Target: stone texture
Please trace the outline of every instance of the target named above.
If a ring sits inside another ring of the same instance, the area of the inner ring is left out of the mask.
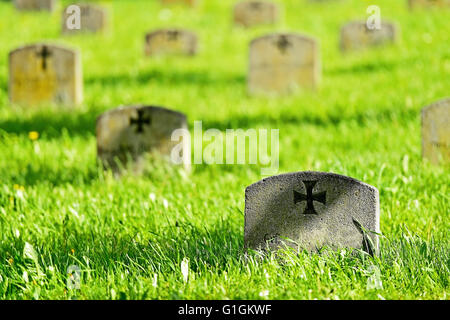
[[[191,56],[196,54],[198,45],[197,36],[193,33],[185,30],[177,29],[162,29],[146,34],[146,47],[145,51],[147,56],[158,55],[186,55]]]
[[[439,8],[450,7],[450,0],[408,0],[409,7],[412,9],[416,8],[437,7]]]
[[[234,8],[234,23],[241,26],[247,27],[251,27],[256,25],[265,24],[273,24],[279,21],[279,8],[277,4],[265,1],[245,1],[236,4]]]
[[[74,34],[87,32],[91,32],[93,33],[105,31],[107,27],[109,17],[108,10],[104,7],[96,5],[83,3],[80,4],[74,3],[80,7],[81,15],[81,29],[69,29],[67,26],[67,20],[70,15],[67,12],[67,7],[63,10],[62,17],[62,32],[65,34]]]
[[[53,11],[56,5],[56,0],[14,0],[14,4],[17,9],[20,10],[31,10],[29,11],[38,10],[42,10]]]
[[[247,187],[245,193],[245,218],[244,241],[245,247],[258,250],[266,248],[266,243],[270,250],[275,250],[285,244],[294,248],[298,246],[309,251],[313,252],[325,246],[333,248],[359,248],[373,253],[378,247],[378,237],[372,233],[364,235],[361,226],[367,230],[379,232],[379,197],[378,190],[374,187],[348,177],[331,173],[306,171],[285,174],[269,177]],[[369,245],[368,236],[372,239],[374,246]]]
[[[356,50],[370,47],[374,47],[396,42],[399,37],[399,29],[397,25],[389,22],[381,21],[381,29],[377,30],[378,29],[371,30],[367,28],[365,21],[355,21],[347,24],[342,27],[341,32],[340,47],[342,51]]]
[[[131,163],[133,168],[136,172],[140,172],[146,163],[146,157],[149,153],[158,154],[169,160],[172,148],[180,142],[170,140],[173,131],[180,128],[187,128],[187,120],[184,114],[163,108],[152,106],[130,106],[128,107],[121,107],[104,113],[97,120],[96,132],[97,136],[97,146],[98,156],[105,166],[117,171],[119,168],[117,161],[123,165],[127,165]],[[188,163],[184,166],[188,169]]]
[[[272,34],[253,40],[250,45],[250,54],[248,84],[248,89],[251,94],[268,93],[275,93],[280,94],[289,93],[300,88],[305,88],[312,89],[316,88],[320,80],[321,73],[320,54],[319,44],[315,39],[299,34],[285,34]]]
[[[182,4],[190,6],[195,6],[199,4],[200,2],[200,0],[162,0],[162,4],[167,5],[178,4]]]
[[[9,96],[12,103],[31,105],[46,103],[51,103],[69,105],[79,104],[82,100],[82,68],[80,54],[74,50],[51,44],[39,43],[16,49],[9,54]]]
[[[422,109],[422,153],[423,157],[428,159],[432,164],[450,163],[450,98],[447,98]]]

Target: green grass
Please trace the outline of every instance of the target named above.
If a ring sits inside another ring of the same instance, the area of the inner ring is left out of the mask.
[[[60,36],[60,13],[18,13],[9,2],[0,2],[0,299],[264,299],[448,299],[449,273],[449,166],[433,166],[421,159],[420,109],[425,105],[448,96],[450,87],[449,10],[407,11],[406,1],[379,0],[372,2],[353,0],[316,3],[293,0],[284,0],[285,16],[281,24],[246,30],[231,25],[231,1],[207,0],[197,9],[172,7],[169,21],[158,1],[116,0],[108,4],[113,12],[113,26],[108,34],[65,37]],[[259,166],[217,166],[196,165],[189,176],[178,168],[160,165],[141,177],[129,176],[118,179],[100,169],[96,159],[95,118],[103,112],[123,104],[134,104],[139,102],[164,106],[186,113],[191,129],[195,120],[203,120],[203,128],[257,128],[280,129],[280,173],[307,170],[327,171],[350,176],[375,186],[380,190],[382,234],[380,254],[377,258],[343,251],[325,255],[286,252],[279,257],[271,256],[261,259],[252,253],[246,258],[243,253],[244,191],[246,186],[261,179]],[[85,103],[75,110],[60,110],[51,106],[28,110],[10,106],[7,92],[8,52],[21,45],[40,40],[52,40],[80,49],[82,53]],[[248,43],[252,38],[277,30],[300,31],[318,38],[321,44],[323,79],[318,91],[277,98],[248,97],[246,93]],[[351,19],[364,19],[368,4],[379,4],[383,18],[397,21],[401,29],[401,42],[397,45],[343,55],[338,50],[339,27]],[[143,57],[143,39],[146,31],[165,26],[182,26],[196,31],[202,41],[198,57],[152,59]],[[69,290],[66,285],[66,269],[75,264],[83,270],[80,290]],[[368,271],[374,264],[380,270],[383,289],[367,290]],[[184,258],[189,259],[190,277],[186,284],[179,266]],[[31,244],[35,252],[24,256],[25,243]],[[38,141],[30,141],[29,131],[39,131]]]

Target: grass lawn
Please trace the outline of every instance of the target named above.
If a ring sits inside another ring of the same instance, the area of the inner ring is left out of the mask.
[[[105,35],[60,36],[62,6],[53,13],[19,13],[8,0],[0,2],[0,299],[384,299],[449,299],[449,166],[434,166],[421,159],[420,110],[426,105],[450,95],[450,10],[407,10],[406,1],[379,0],[375,1],[346,0],[317,3],[301,0],[282,0],[285,9],[282,24],[246,29],[232,27],[231,15],[233,1],[205,0],[197,10],[176,6],[165,10],[157,0],[116,0],[105,3],[112,11],[113,26]],[[377,187],[380,191],[382,236],[378,258],[342,251],[327,255],[285,254],[260,259],[254,254],[243,257],[244,188],[261,179],[259,165],[193,165],[190,175],[177,168],[161,164],[141,177],[131,175],[118,179],[100,169],[96,159],[95,120],[103,111],[134,103],[160,105],[186,113],[191,130],[195,120],[202,120],[204,129],[280,129],[280,173],[309,170],[332,172],[347,175]],[[43,40],[49,40],[80,49],[82,56],[85,98],[82,105],[72,111],[49,106],[27,109],[11,106],[8,99],[8,52],[19,46]],[[323,73],[321,85],[317,91],[276,98],[247,96],[248,43],[254,38],[278,30],[302,32],[320,39]],[[397,45],[342,55],[338,47],[340,26],[350,20],[367,18],[366,9],[369,4],[380,5],[382,18],[397,21],[401,29],[401,40]],[[144,35],[149,30],[169,26],[185,27],[198,33],[201,45],[198,57],[144,58]],[[78,265],[82,274],[80,290],[67,288],[67,267]],[[379,268],[383,289],[367,290],[367,284],[373,264]],[[180,267],[183,260],[189,261],[189,280],[185,283]],[[40,133],[37,141],[29,138],[32,131]]]

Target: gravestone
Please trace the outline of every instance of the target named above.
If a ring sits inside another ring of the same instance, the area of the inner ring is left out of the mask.
[[[179,29],[162,29],[146,34],[146,47],[145,51],[147,56],[160,55],[186,55],[191,56],[196,54],[198,45],[197,36],[192,32]]]
[[[450,163],[450,98],[447,98],[422,109],[422,155],[434,164],[446,163]]]
[[[355,21],[347,24],[342,27],[341,32],[340,47],[342,51],[346,51],[378,46],[397,42],[399,32],[397,25],[389,22],[381,22],[381,29],[368,29],[365,21]]]
[[[439,8],[450,7],[450,0],[408,0],[409,8],[412,9],[421,7],[423,8],[427,8],[434,7]]]
[[[331,173],[306,171],[285,174],[269,177],[253,184],[246,188],[245,195],[245,217],[244,240],[245,247],[257,250],[274,250],[286,246],[303,249],[313,252],[319,250],[325,246],[335,249],[340,248],[357,248],[365,250],[372,254],[378,249],[378,236],[372,232],[379,232],[379,197],[378,190],[374,187],[349,177]]]
[[[130,106],[128,107],[121,107],[106,112],[98,118],[96,127],[98,156],[106,167],[116,171],[122,166],[131,164],[136,172],[140,172],[144,166],[146,159],[149,153],[158,154],[165,158],[169,158],[173,147],[179,143],[178,141],[171,141],[172,132],[177,129],[187,129],[187,120],[184,114],[163,108],[152,106]],[[185,168],[189,169],[189,163],[184,163]]]
[[[234,8],[234,20],[235,24],[240,25],[245,27],[249,27],[262,24],[272,24],[276,23],[279,19],[279,8],[277,4],[265,1],[245,1],[236,4]]]
[[[199,0],[162,0],[162,3],[165,5],[182,4],[190,6],[196,6],[201,1]]]
[[[31,105],[46,103],[52,103],[68,105],[79,104],[82,100],[82,68],[80,54],[74,50],[51,44],[39,43],[22,47],[12,51],[9,55],[9,96],[12,103]]]
[[[20,10],[28,10],[32,11],[39,10],[53,11],[55,7],[56,3],[56,0],[14,0],[14,4],[17,9]]]
[[[314,39],[300,34],[272,34],[253,40],[250,45],[250,54],[248,84],[249,92],[253,94],[262,93],[288,93],[296,90],[301,87],[311,89],[316,88],[320,79],[321,72],[319,43]]]
[[[108,12],[106,8],[96,5],[83,3],[81,4],[74,4],[80,8],[80,29],[74,28],[71,22],[73,22],[71,18],[73,16],[73,12],[70,10],[71,6],[66,7],[63,11],[62,16],[62,32],[65,34],[74,34],[86,32],[92,32],[92,33],[104,31],[106,29],[108,21]]]

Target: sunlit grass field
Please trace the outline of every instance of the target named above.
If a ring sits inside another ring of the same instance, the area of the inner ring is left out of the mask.
[[[0,1],[0,299],[448,299],[449,274],[449,166],[434,166],[421,159],[420,109],[428,104],[450,95],[450,10],[407,10],[406,1],[378,0],[374,1],[346,0],[314,3],[304,0],[277,1],[285,7],[282,22],[276,25],[245,29],[233,27],[231,11],[234,1],[206,0],[196,9],[177,6],[164,9],[157,0],[115,0],[104,3],[112,12],[112,26],[106,34],[73,36],[61,36],[61,11],[65,0],[54,13],[18,13],[9,1]],[[261,259],[251,252],[246,258],[243,251],[244,187],[262,179],[258,165],[194,165],[189,175],[177,167],[160,165],[142,176],[127,175],[119,179],[102,170],[96,159],[95,119],[103,112],[118,106],[137,103],[164,106],[187,114],[190,128],[197,119],[203,121],[203,129],[280,129],[280,173],[309,170],[332,172],[347,175],[377,187],[380,191],[382,236],[379,257],[342,251],[327,255],[286,253]],[[64,44],[81,50],[84,76],[84,103],[75,110],[50,106],[26,109],[10,105],[8,98],[8,52],[22,45],[43,40]],[[323,74],[319,90],[281,97],[249,97],[246,90],[249,42],[254,38],[274,31],[294,31],[308,34],[320,40]],[[401,29],[400,42],[396,45],[342,55],[338,48],[340,27],[349,20],[367,18],[366,9],[369,4],[380,5],[382,19],[396,21]],[[199,33],[200,51],[196,57],[149,58],[144,56],[144,34],[156,27],[184,27]],[[79,290],[67,287],[67,267],[77,265],[81,270],[81,285]],[[382,288],[368,290],[367,284],[374,264],[380,271]],[[182,260],[189,261],[189,278],[185,282],[181,269]]]

